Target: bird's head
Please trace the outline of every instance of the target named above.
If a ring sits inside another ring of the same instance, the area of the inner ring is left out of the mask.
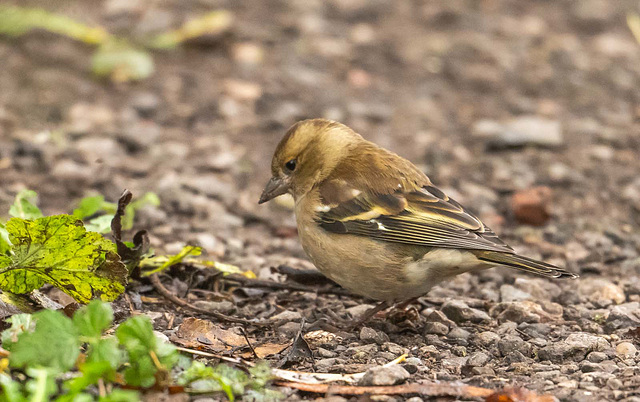
[[[346,158],[351,148],[363,140],[361,136],[343,124],[324,119],[309,119],[294,124],[287,132],[278,145],[273,156],[271,165],[272,177],[267,184],[260,198],[259,203],[263,203],[285,193],[291,193],[296,200],[305,194],[329,175],[339,162]]]

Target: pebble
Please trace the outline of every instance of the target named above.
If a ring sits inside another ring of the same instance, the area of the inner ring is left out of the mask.
[[[530,344],[522,340],[519,336],[513,335],[506,335],[497,342],[498,349],[502,356],[506,356],[510,354],[515,351],[517,351],[527,356],[531,355],[532,348]]]
[[[388,336],[384,332],[378,331],[368,327],[363,327],[360,332],[360,340],[367,342],[372,342],[377,344],[381,344],[389,340]]]
[[[462,340],[466,341],[470,336],[470,333],[462,328],[457,327],[453,329],[448,333],[447,337],[450,339]]]
[[[618,305],[612,307],[605,323],[605,327],[607,331],[612,331],[627,328],[634,328],[640,326],[640,302],[631,302]]]
[[[193,302],[194,306],[210,311],[214,312],[218,312],[224,314],[231,314],[236,311],[236,307],[235,303],[226,300],[222,301],[214,301],[200,300]]]
[[[626,298],[625,294],[622,288],[608,280],[603,278],[585,278],[578,282],[578,292],[592,302],[608,302],[604,304],[607,305],[611,303],[620,304],[625,302]]]
[[[483,120],[476,122],[473,128],[473,134],[485,140],[486,147],[491,150],[519,147],[530,145],[535,145],[547,147],[557,147],[564,144],[564,140],[561,125],[558,120],[553,120],[535,116],[521,116],[503,123],[487,120]]]
[[[543,348],[538,351],[538,356],[540,360],[548,360],[555,363],[560,363],[567,359],[571,359],[575,361],[582,361],[588,353],[594,351],[602,351],[609,347],[609,343],[602,337],[586,333],[575,333],[568,336],[564,341],[558,342]]]
[[[489,362],[490,358],[488,355],[483,352],[476,352],[469,356],[469,358],[467,361],[467,365],[472,366],[483,366]]]
[[[457,323],[467,322],[468,321],[475,323],[479,323],[492,320],[486,312],[472,308],[462,301],[456,300],[451,300],[444,303],[442,307],[442,311],[448,318]]]
[[[475,339],[477,339],[478,343],[481,345],[485,347],[490,346],[496,344],[500,337],[499,335],[493,332],[489,331],[485,331],[476,335]]]
[[[635,357],[637,353],[637,349],[632,343],[628,342],[620,342],[616,347],[616,355],[623,360],[635,358]]]
[[[533,296],[529,293],[515,287],[511,285],[505,284],[500,287],[500,300],[503,302],[519,301],[524,300],[531,299]]]
[[[275,315],[270,318],[271,321],[290,321],[299,322],[302,318],[302,316],[300,312],[288,310],[285,310],[280,313]]]
[[[384,386],[401,384],[410,378],[410,374],[400,365],[386,366],[388,367],[380,366],[370,368],[363,376],[358,383],[361,386]]]
[[[427,322],[424,326],[424,334],[446,335],[449,333],[449,327],[446,325],[442,323],[438,322]]]
[[[550,188],[545,186],[539,186],[518,191],[514,193],[511,199],[511,208],[516,219],[519,223],[537,226],[542,226],[548,221],[551,215],[551,198],[552,192]]]

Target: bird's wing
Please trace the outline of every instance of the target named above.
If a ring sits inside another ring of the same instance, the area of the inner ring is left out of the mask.
[[[431,247],[455,248],[513,253],[513,249],[501,240],[473,214],[431,184],[407,190],[405,186],[399,186],[397,191],[387,194],[378,194],[355,187],[343,180],[332,180],[321,184],[320,191],[322,205],[317,210],[317,221],[320,226],[329,232],[364,236],[383,241]]]

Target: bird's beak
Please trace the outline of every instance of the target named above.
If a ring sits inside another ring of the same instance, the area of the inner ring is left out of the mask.
[[[283,178],[277,177],[272,177],[267,184],[264,189],[258,203],[261,204],[283,194],[287,193],[289,189],[289,181]]]

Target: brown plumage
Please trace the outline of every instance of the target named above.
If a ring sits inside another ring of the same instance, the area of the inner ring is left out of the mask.
[[[553,265],[520,256],[472,213],[433,185],[427,176],[409,161],[366,140],[349,128],[339,123],[321,119],[313,119],[300,122],[291,127],[276,149],[272,162],[272,178],[262,194],[261,203],[287,192],[293,194],[300,239],[304,249],[319,270],[344,287],[360,295],[389,302],[398,302],[423,295],[433,286],[441,281],[464,272],[479,270],[501,265],[548,277],[577,277],[571,273]]]

